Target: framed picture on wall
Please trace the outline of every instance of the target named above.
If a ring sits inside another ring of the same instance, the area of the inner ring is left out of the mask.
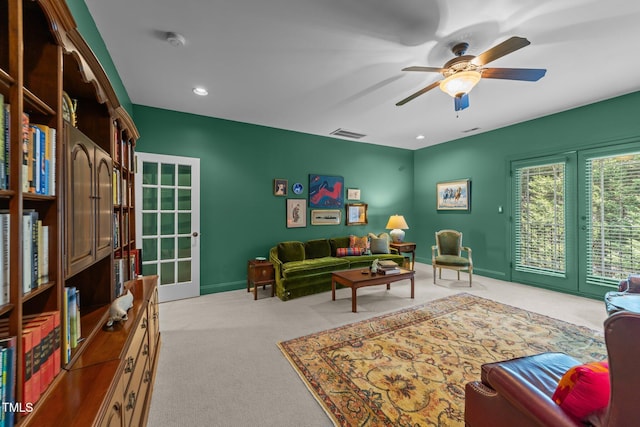
[[[357,203],[353,204],[346,204],[346,225],[364,225],[368,224],[367,213],[367,204],[361,203]]]
[[[342,208],[344,203],[344,180],[342,176],[334,176],[310,174],[308,191],[310,208],[316,208],[329,209]]]
[[[337,209],[320,209],[316,210],[311,210],[311,225],[339,225],[341,222],[341,211]]]
[[[286,196],[288,191],[288,181],[285,179],[274,179],[273,186],[274,195],[277,196]]]
[[[307,227],[307,203],[306,199],[286,199],[286,220],[287,228],[292,228]]]
[[[437,210],[470,210],[470,179],[463,179],[461,180],[441,182],[436,184],[437,204]]]
[[[353,188],[349,188],[348,190],[347,188],[347,199],[350,200],[360,200],[360,189]]]

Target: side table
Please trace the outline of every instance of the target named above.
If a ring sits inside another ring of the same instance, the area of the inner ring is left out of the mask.
[[[274,268],[272,263],[267,260],[253,259],[248,261],[247,282],[247,292],[249,292],[253,286],[254,296],[254,300],[257,300],[257,292],[258,286],[262,285],[264,290],[269,283],[271,286],[271,297],[275,296],[275,279]]]
[[[400,254],[405,253],[411,253],[411,270],[414,270],[415,259],[415,255],[416,243],[408,242],[402,242],[398,243],[392,242],[388,245],[392,248],[396,249]]]

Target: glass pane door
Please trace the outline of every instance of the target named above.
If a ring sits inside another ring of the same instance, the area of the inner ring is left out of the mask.
[[[540,158],[524,161],[513,162],[512,171],[514,178],[514,187],[513,248],[512,279],[519,282],[528,283],[550,288],[560,288],[564,290],[577,290],[576,275],[576,240],[575,223],[576,202],[572,195],[575,194],[575,156],[569,156]]]
[[[199,266],[199,159],[174,156],[160,155],[138,152],[138,166],[136,180],[136,214],[139,227],[137,233],[137,246],[142,249],[142,275],[159,275],[159,298],[161,302],[200,295]]]

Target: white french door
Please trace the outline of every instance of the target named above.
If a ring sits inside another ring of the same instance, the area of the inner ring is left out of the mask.
[[[159,275],[158,293],[160,302],[192,297],[200,295],[200,240],[199,236],[200,224],[200,159],[195,158],[174,156],[137,152],[136,189],[136,221],[140,226],[136,228],[136,246],[142,250],[142,275]]]

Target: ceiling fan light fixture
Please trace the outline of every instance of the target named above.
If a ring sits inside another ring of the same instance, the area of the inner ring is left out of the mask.
[[[479,81],[481,77],[481,73],[477,71],[461,71],[463,72],[458,72],[448,77],[441,81],[439,87],[444,92],[455,98],[457,96],[463,94],[468,94]]]

